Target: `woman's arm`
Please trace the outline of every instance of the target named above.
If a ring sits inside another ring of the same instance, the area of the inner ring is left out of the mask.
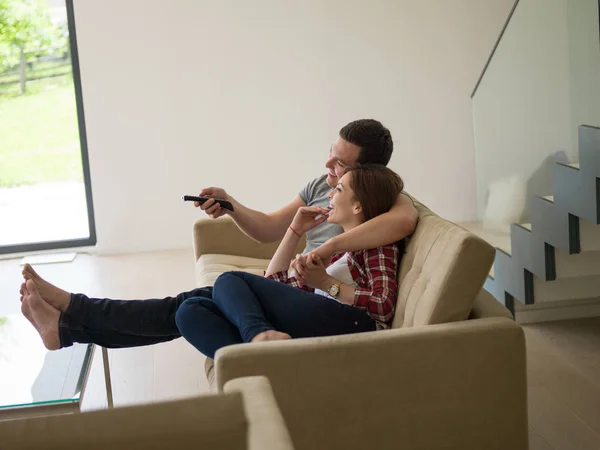
[[[293,254],[300,238],[301,237],[292,230],[293,226],[286,231],[283,239],[277,249],[266,270],[265,275],[267,277],[279,272],[287,271],[289,269],[290,263],[294,255]]]
[[[268,266],[265,276],[270,276],[276,273],[288,270],[294,251],[301,236],[309,230],[324,222],[327,218],[328,210],[320,207],[310,206],[312,207],[302,207],[298,209],[282,240]]]
[[[337,300],[350,306],[354,306],[355,294],[356,287],[343,283],[331,276],[327,275],[319,284],[316,288],[321,290],[325,292],[328,292],[331,286],[336,283],[340,283],[340,291],[338,295]]]
[[[366,310],[373,318],[382,323],[387,324],[393,319],[397,297],[397,272],[399,257],[399,251],[397,245],[392,245],[364,251],[362,253],[364,261],[360,261],[367,275],[367,281],[365,285],[356,287],[341,283],[338,300],[346,304]],[[307,255],[306,276],[303,282],[312,287],[327,292],[331,286],[339,281],[325,272],[324,265],[318,256]]]
[[[397,299],[397,277],[399,258],[399,248],[395,245],[363,251],[364,261],[367,278],[366,286],[360,286],[355,289],[354,306],[366,310],[373,318],[382,323],[389,325],[394,316]]]

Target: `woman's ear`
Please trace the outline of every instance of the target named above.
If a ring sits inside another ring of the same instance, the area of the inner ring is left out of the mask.
[[[362,205],[359,203],[361,202],[356,201],[353,208],[353,214],[357,215],[362,214],[363,210]]]

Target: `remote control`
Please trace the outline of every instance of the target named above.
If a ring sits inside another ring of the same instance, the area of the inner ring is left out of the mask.
[[[210,199],[206,197],[191,196],[189,195],[185,195],[182,197],[183,201],[193,201],[198,202],[202,204],[208,200]],[[231,202],[224,200],[218,199],[214,199],[220,206],[232,212],[234,211],[234,208]]]

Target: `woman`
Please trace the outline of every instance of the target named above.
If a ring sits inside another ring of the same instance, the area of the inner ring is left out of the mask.
[[[393,245],[334,256],[327,266],[321,261],[298,256],[292,266],[302,277],[288,277],[287,269],[298,241],[303,234],[323,221],[317,215],[326,214],[329,222],[339,224],[345,232],[390,209],[404,186],[399,176],[382,165],[364,165],[349,169],[329,196],[331,211],[315,207],[300,208],[268,267],[266,277],[240,272],[223,273],[216,281],[214,288],[201,288],[162,299],[130,301],[89,298],[82,294],[70,294],[45,281],[27,264],[22,272],[27,282],[21,285],[22,311],[39,332],[47,348],[54,349],[69,346],[76,342],[93,343],[110,348],[130,347],[168,341],[182,335],[203,354],[212,358],[219,348],[236,343],[354,333],[385,328],[390,325],[395,309],[397,285],[396,279],[400,252],[397,245]]]

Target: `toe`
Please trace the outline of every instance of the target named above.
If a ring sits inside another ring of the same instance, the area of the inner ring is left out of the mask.
[[[38,275],[30,264],[28,264],[28,263],[24,265],[23,270],[22,272],[24,277],[29,279],[33,279],[38,277]]]
[[[28,279],[30,280],[27,280],[25,286],[27,293],[38,294],[38,291],[36,286],[33,280],[32,279]]]
[[[26,290],[26,284],[24,283],[22,283],[20,287],[20,292],[19,290],[20,296],[20,301],[22,302],[27,291]]]

